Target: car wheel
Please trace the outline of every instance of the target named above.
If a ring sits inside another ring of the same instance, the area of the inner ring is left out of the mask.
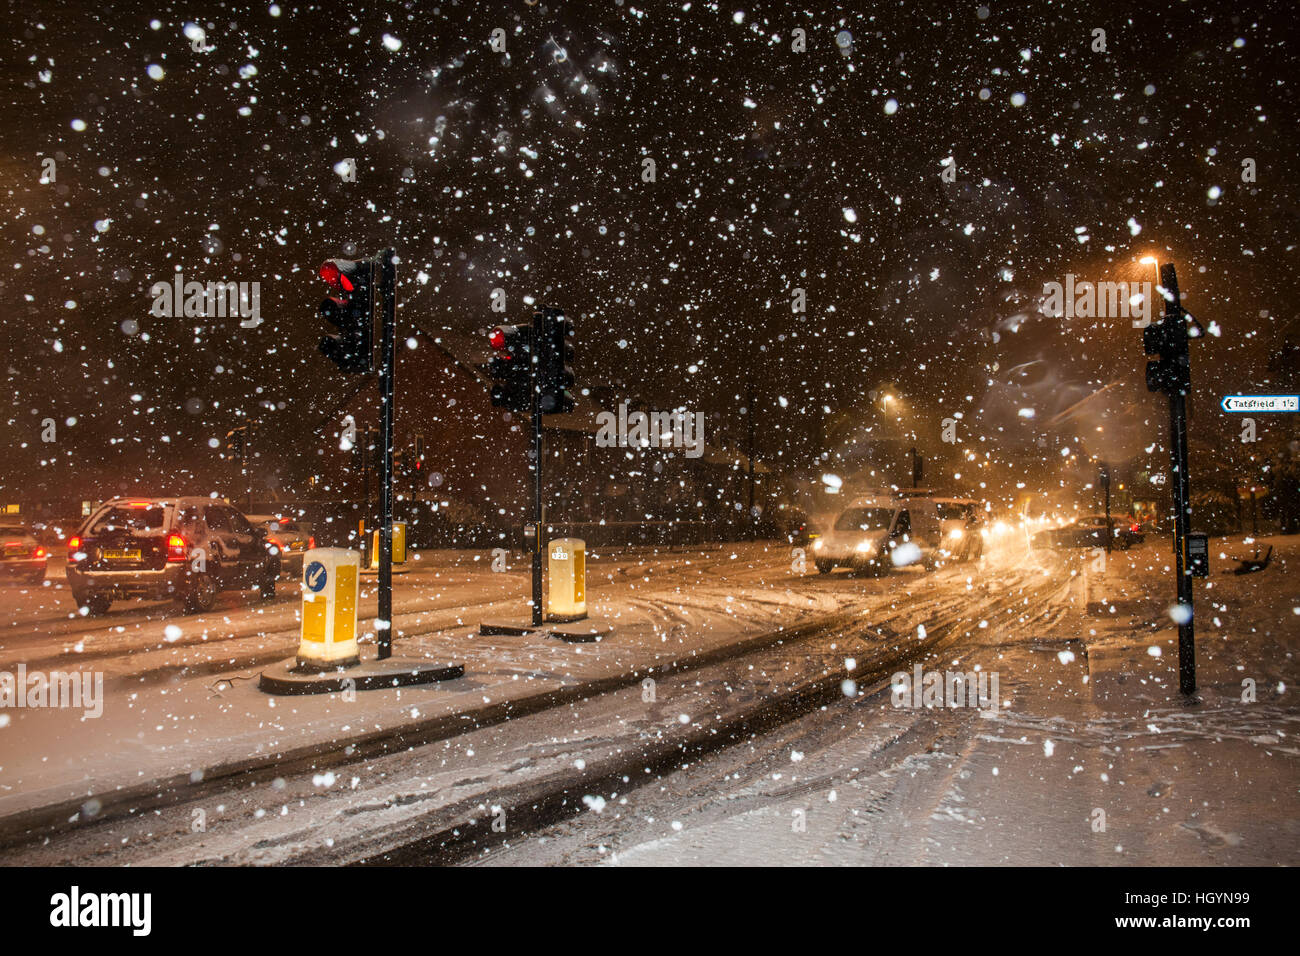
[[[109,609],[112,602],[111,598],[107,595],[99,593],[93,593],[86,597],[84,605],[88,610],[89,614],[93,616],[104,615]]]
[[[834,570],[835,566],[834,562],[818,560],[815,562],[817,570],[820,574],[827,574]]]
[[[218,592],[218,588],[216,580],[211,573],[201,573],[194,576],[185,594],[184,603],[184,608],[187,613],[199,613],[209,611],[215,605]]]

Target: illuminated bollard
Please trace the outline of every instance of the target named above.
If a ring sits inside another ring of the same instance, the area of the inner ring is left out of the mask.
[[[357,637],[358,590],[360,557],[358,552],[339,548],[321,548],[306,551],[303,564],[301,641],[296,661],[297,669],[321,671],[360,664]]]
[[[548,542],[548,576],[549,580],[547,596],[548,618],[553,621],[576,621],[587,617],[585,594],[585,541],[577,538],[559,538]]]
[[[392,562],[394,566],[404,564],[406,556],[406,533],[407,523],[403,521],[394,521],[392,527]],[[380,540],[380,529],[375,528],[372,534],[372,545],[370,553],[370,569],[378,569],[379,562]]]

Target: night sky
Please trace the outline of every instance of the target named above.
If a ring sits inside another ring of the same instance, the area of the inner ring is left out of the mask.
[[[866,13],[749,3],[515,3],[173,5],[9,3],[3,50],[3,354],[8,382],[0,485],[76,496],[130,489],[213,490],[214,440],[250,413],[269,419],[287,444],[318,422],[318,404],[352,384],[317,352],[320,261],[395,246],[400,256],[400,319],[460,348],[503,319],[528,317],[527,297],[563,307],[578,326],[578,385],[618,383],[658,407],[689,406],[738,424],[746,381],[756,386],[765,448],[804,462],[824,407],[853,414],[871,405],[867,392],[892,382],[926,430],[954,410],[1011,463],[1044,455],[1033,442],[1053,415],[1109,382],[1122,381],[1088,415],[1120,415],[1128,426],[1095,450],[1125,460],[1163,436],[1163,398],[1144,392],[1141,335],[1127,320],[1049,319],[1038,311],[1044,281],[1151,279],[1150,253],[1176,263],[1187,308],[1220,333],[1193,345],[1193,429],[1212,444],[1238,427],[1216,411],[1223,392],[1295,389],[1295,372],[1266,367],[1294,313],[1298,226],[1295,13],[1290,3],[893,3]],[[151,317],[149,287],[180,270],[187,279],[260,282],[262,322]],[[334,165],[355,157],[357,182],[344,182]],[[495,287],[507,292],[507,316],[488,309]],[[59,422],[56,442],[39,441],[44,418]],[[794,288],[806,289],[807,313],[791,312]],[[506,54],[488,47],[496,28],[505,30]],[[56,160],[55,182],[40,182],[45,158]],[[1243,159],[1255,160],[1256,182],[1242,182]],[[656,182],[643,182],[643,159],[655,160]],[[796,27],[806,32],[806,52],[792,50]],[[956,162],[956,182],[940,178],[949,156]]]

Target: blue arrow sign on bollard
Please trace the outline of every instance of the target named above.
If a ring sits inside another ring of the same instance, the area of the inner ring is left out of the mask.
[[[317,593],[323,590],[327,582],[328,577],[327,570],[321,562],[313,560],[307,568],[304,575],[304,578],[308,587],[312,592]]]
[[[1221,398],[1221,407],[1223,411],[1233,413],[1296,412],[1300,411],[1300,395],[1229,395]]]

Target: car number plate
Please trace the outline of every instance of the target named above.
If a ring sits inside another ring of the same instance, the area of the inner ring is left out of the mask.
[[[132,560],[137,561],[141,559],[141,551],[137,549],[128,550],[126,549],[105,549],[104,554],[106,559]]]

